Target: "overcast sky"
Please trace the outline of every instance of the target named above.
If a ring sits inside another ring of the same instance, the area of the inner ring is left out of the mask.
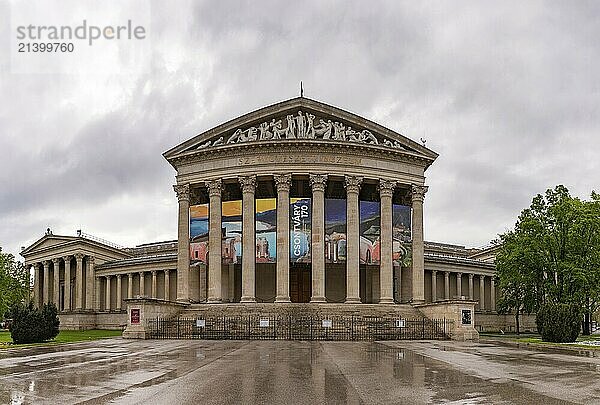
[[[429,189],[425,202],[425,239],[481,247],[513,225],[519,212],[528,205],[534,195],[558,184],[565,184],[574,195],[587,198],[600,179],[600,2],[471,2],[283,1],[113,2],[108,17],[92,7],[64,7],[62,2],[40,2],[24,12],[24,2],[0,3],[0,247],[13,253],[39,238],[48,226],[57,234],[74,235],[77,229],[126,246],[176,238],[177,201],[172,188],[175,172],[161,155],[165,150],[220,123],[266,105],[297,96],[300,79],[304,82],[305,96],[354,112],[417,141],[421,138],[441,156],[426,173]],[[128,19],[144,25],[148,36],[142,41],[111,41],[113,55],[100,45],[76,45],[88,54],[52,55],[52,62],[25,63],[16,52],[16,26],[26,18],[43,22],[59,9],[59,18],[93,23],[96,15],[115,25]],[[39,73],[26,73],[26,66],[38,68]]]

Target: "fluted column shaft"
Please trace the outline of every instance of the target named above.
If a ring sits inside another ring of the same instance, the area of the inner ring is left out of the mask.
[[[480,310],[485,310],[485,287],[484,289],[485,281],[485,276],[483,275],[479,275],[480,287],[479,297],[480,296],[479,302],[480,300]]]
[[[133,273],[128,273],[128,289],[127,298],[133,298]]]
[[[255,295],[255,271],[256,249],[255,220],[255,200],[256,176],[248,176],[246,177],[239,177],[242,193],[242,208],[243,212],[242,219],[242,289],[241,302],[256,302]],[[234,298],[230,296],[230,301]]]
[[[209,245],[208,262],[209,272],[208,303],[218,303],[222,302],[221,264],[222,246],[221,238],[222,226],[221,221],[222,213],[221,180],[208,181],[209,199]]]
[[[447,270],[444,274],[444,299],[447,300],[449,299],[450,284],[449,277],[450,274]]]
[[[189,216],[190,196],[190,188],[189,184],[174,185],[174,190],[177,195],[179,208],[178,209],[178,263],[177,268],[178,272],[177,283],[177,301],[186,302],[190,302],[189,284],[190,262],[190,236],[189,232],[190,220]],[[220,229],[219,234],[220,237]]]
[[[60,259],[56,258],[52,259],[53,267],[53,301],[59,311],[60,309]]]
[[[360,303],[359,266],[360,262],[359,241],[359,228],[360,224],[359,211],[359,195],[362,178],[354,176],[345,176],[345,185],[347,197],[347,259],[346,268],[347,272],[346,277],[346,303]]]
[[[413,302],[419,303],[424,301],[424,245],[423,222],[423,206],[424,196],[427,190],[427,186],[422,186],[412,185],[412,207],[413,213],[412,234],[412,247],[413,251],[412,272],[412,283]]]
[[[433,270],[431,273],[431,278],[432,298],[432,302],[436,302],[437,300],[437,271]]]
[[[86,260],[87,262],[87,269],[85,285],[85,309],[93,309],[94,297],[94,284],[95,272],[94,268],[95,264],[95,260],[93,256],[88,256]]]
[[[151,298],[156,299],[157,297],[157,271],[153,270],[154,271],[151,271],[152,278],[151,293]]]
[[[106,287],[105,294],[106,292],[105,299],[105,310],[110,312],[111,308],[111,276],[105,276],[106,280]]]
[[[101,280],[99,276],[95,276],[95,310],[100,312],[101,308]]]
[[[276,302],[290,302],[289,283],[290,255],[290,247],[289,212],[290,208],[289,193],[291,185],[291,173],[274,176],[277,192],[277,248],[276,252],[277,258],[277,262],[276,266],[277,270],[277,289]]]
[[[312,228],[311,243],[312,251],[311,255],[312,267],[312,291],[311,302],[326,302],[325,293],[325,235],[324,212],[324,197],[327,180],[327,175],[321,174],[310,174],[310,185],[312,189]]]
[[[121,303],[122,301],[122,276],[123,275],[120,274],[116,275],[117,280],[116,287],[116,311],[120,311],[122,307]]]
[[[76,281],[75,279],[76,287],[76,310],[82,310],[83,308],[83,260],[84,255],[79,253],[74,255],[76,260]]]
[[[64,282],[64,311],[71,311],[72,307],[71,302],[72,302],[71,293],[71,257],[66,255],[63,259],[65,263]]]
[[[41,282],[43,277],[42,272],[43,271],[40,263],[33,264],[34,272],[34,292],[35,304],[39,309],[43,304],[43,299],[42,284]]]
[[[473,274],[471,273],[469,273],[469,300],[473,300]]]
[[[50,280],[49,269],[50,261],[45,260],[43,263],[43,302],[44,304],[49,303],[50,298],[49,293]]]
[[[490,310],[492,311],[496,311],[496,307],[495,286],[495,280],[493,276],[491,276],[491,282],[490,297],[491,295],[490,304]]]
[[[144,295],[145,297],[145,281],[144,272],[142,271],[143,272],[139,272],[139,295],[143,297]]]
[[[462,273],[457,273],[456,276],[456,284],[457,296],[460,298],[462,295]]]
[[[392,217],[393,215],[392,198],[395,186],[395,182],[386,180],[380,180],[379,186],[380,196],[381,218],[380,231],[380,298],[379,303],[384,304],[394,304],[393,291],[393,250]]]
[[[170,300],[170,271],[171,270],[167,269],[165,270],[164,271],[164,299],[166,300]]]

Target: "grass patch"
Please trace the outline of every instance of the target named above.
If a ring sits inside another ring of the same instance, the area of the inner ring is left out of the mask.
[[[52,344],[57,344],[96,340],[106,338],[121,336],[123,331],[119,330],[95,330],[73,331],[60,331],[56,338],[47,342],[21,345],[13,345],[9,331],[0,331],[0,349],[3,348],[21,347],[30,346]]]
[[[576,342],[570,343],[563,343],[547,342],[538,337],[537,338],[531,337],[525,337],[514,339],[516,342],[523,343],[528,343],[548,345],[564,347],[570,347],[583,348],[591,350],[600,350],[600,346],[596,346],[583,344],[577,344],[577,342],[581,342],[590,341],[600,340],[600,336],[597,335],[593,336],[581,336],[577,338]]]

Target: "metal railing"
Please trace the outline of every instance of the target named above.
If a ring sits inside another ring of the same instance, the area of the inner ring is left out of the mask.
[[[238,315],[236,316],[211,316],[192,318],[158,318],[147,321],[147,328],[150,338],[160,339],[257,340],[341,340],[345,341],[364,340],[437,340],[448,339],[452,324],[451,320],[443,319],[433,320],[424,318],[416,319],[402,319],[395,317],[345,315],[336,316],[252,315]]]

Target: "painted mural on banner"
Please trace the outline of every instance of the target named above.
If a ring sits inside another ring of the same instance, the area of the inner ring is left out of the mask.
[[[327,198],[325,201],[325,257],[326,263],[338,263],[346,261],[346,226],[347,216],[346,212],[347,206],[345,199],[337,199]]]
[[[209,225],[208,208],[208,204],[202,204],[198,205],[190,206],[190,260],[191,264],[195,264],[200,263],[205,264],[207,263],[208,243]]]
[[[222,230],[222,264],[236,264],[241,263],[242,249],[242,201],[240,200],[222,202],[222,220],[221,224]]]
[[[393,266],[410,267],[412,263],[412,244],[411,221],[411,207],[397,204],[393,204],[393,221],[392,225],[393,241]]]
[[[311,253],[310,249],[311,239],[311,229],[312,213],[311,198],[290,198],[290,261],[294,263],[311,263]]]
[[[360,225],[359,232],[360,238],[359,255],[361,264],[365,264],[376,265],[380,263],[380,202],[376,201],[359,201],[360,221]]]
[[[255,205],[256,209],[256,220],[255,224],[256,234],[256,263],[276,263],[276,247],[277,243],[276,224],[277,221],[276,198],[269,198],[267,199],[256,199]]]

